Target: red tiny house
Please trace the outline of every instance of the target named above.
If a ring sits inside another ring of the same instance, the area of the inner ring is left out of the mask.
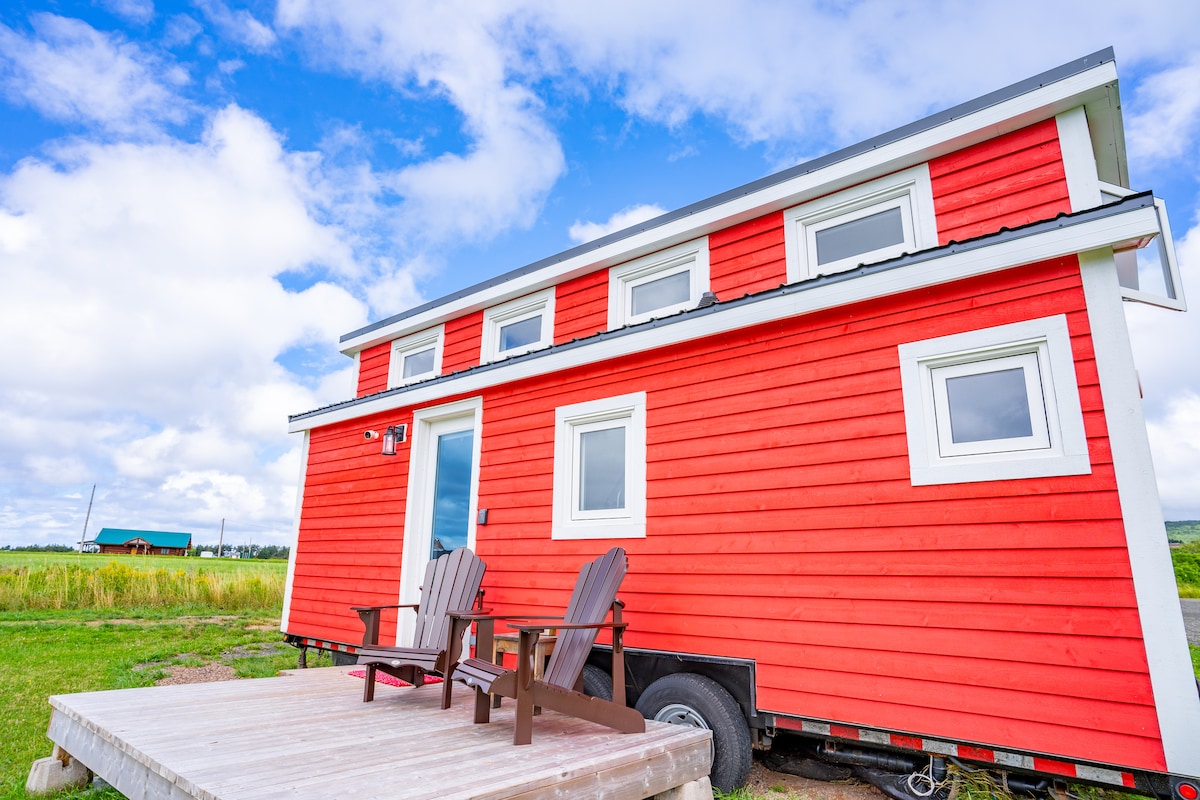
[[[358,398],[292,418],[292,430],[306,431],[306,458],[283,628],[294,641],[352,652],[362,633],[350,605],[394,602],[416,589],[408,575],[431,534],[429,472],[439,429],[474,433],[465,542],[487,563],[486,604],[504,613],[539,613],[564,606],[578,565],[618,542],[630,555],[624,589],[634,701],[668,659],[726,684],[763,747],[779,729],[901,747],[1158,792],[1142,774],[1197,775],[1200,766],[1178,734],[1200,719],[1191,701],[1163,702],[1182,685],[1176,630],[1144,616],[1164,564],[1149,536],[1162,511],[1138,500],[1130,474],[1147,472],[1121,414],[1137,382],[1111,335],[1124,330],[1113,252],[1150,239],[1161,223],[1147,195],[1104,205],[1098,188],[1117,180],[1087,136],[1117,114],[1111,56],[1082,60],[1012,88],[1007,97],[931,117],[921,130],[864,144],[665,216],[657,224],[566,253],[343,337],[343,347],[359,358]],[[620,491],[592,506],[584,498],[584,441],[595,431],[620,432]],[[406,383],[380,359],[440,347],[440,369]],[[389,458],[363,432],[401,424],[412,434]],[[1088,89],[1064,85],[1082,74],[1097,76]],[[492,321],[489,308],[529,308]],[[544,344],[523,345],[539,324]],[[402,623],[385,617],[383,641]]]

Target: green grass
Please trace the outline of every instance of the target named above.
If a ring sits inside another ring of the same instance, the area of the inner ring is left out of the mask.
[[[113,570],[113,557],[43,554],[0,553],[0,599],[8,575],[8,601],[42,602],[47,595],[43,587],[73,570],[104,571],[139,588],[115,593],[116,599],[136,597],[139,601],[131,606],[94,604],[89,607],[0,610],[0,727],[5,736],[0,746],[0,799],[24,800],[24,783],[33,760],[50,755],[53,747],[45,735],[51,713],[47,698],[54,694],[148,686],[166,675],[170,666],[228,663],[239,677],[266,677],[297,664],[297,651],[283,644],[279,626],[284,563],[225,560],[171,558],[121,557]],[[163,580],[183,586],[203,585],[201,577],[211,584],[215,577],[224,587],[255,586],[270,596],[264,607],[225,607],[233,595],[183,602],[162,587]],[[175,574],[182,571],[189,577],[186,581]],[[114,792],[103,797],[119,798]]]
[[[71,554],[7,553],[0,556],[0,612],[24,613],[30,618],[45,618],[41,612],[88,609],[131,609],[168,610],[177,615],[187,609],[210,610],[271,610],[280,604],[286,567],[284,562],[258,562],[232,560],[123,556],[119,557]]]

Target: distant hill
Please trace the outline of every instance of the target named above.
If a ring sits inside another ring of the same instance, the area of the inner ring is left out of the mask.
[[[1200,541],[1200,521],[1196,520],[1191,520],[1187,521],[1166,521],[1166,530],[1169,541],[1187,542]]]

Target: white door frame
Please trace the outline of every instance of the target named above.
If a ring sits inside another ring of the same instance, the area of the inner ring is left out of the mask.
[[[399,603],[405,604],[420,602],[420,585],[423,580],[431,545],[434,484],[432,467],[437,456],[436,437],[450,424],[459,430],[473,430],[472,457],[468,519],[468,547],[475,549],[482,425],[482,396],[414,411],[403,539]],[[402,609],[398,617],[397,644],[409,645],[415,626],[415,615]]]

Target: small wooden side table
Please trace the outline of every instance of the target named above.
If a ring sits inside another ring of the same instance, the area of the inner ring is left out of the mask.
[[[552,628],[540,634],[534,650],[533,677],[538,680],[542,677],[546,661],[553,651],[557,637]],[[509,633],[496,633],[493,638],[493,663],[502,663],[500,659],[504,653],[519,653],[519,633],[515,632]]]

